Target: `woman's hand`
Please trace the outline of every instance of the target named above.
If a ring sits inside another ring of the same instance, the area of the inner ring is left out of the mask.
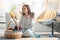
[[[19,30],[22,30],[22,27],[21,26],[17,26],[19,32]]]

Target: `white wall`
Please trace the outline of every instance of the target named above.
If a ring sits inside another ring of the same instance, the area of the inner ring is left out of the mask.
[[[5,15],[3,14],[6,13],[10,11],[11,10],[11,6],[12,8],[15,4],[16,8],[16,10],[21,11],[22,6],[23,4],[21,3],[29,4],[30,8],[31,8],[31,12],[32,10],[35,14],[35,18],[37,18],[41,13],[43,11],[47,9],[46,6],[45,1],[47,0],[0,0],[0,14]],[[57,3],[55,4],[48,4],[48,8],[53,9],[57,9]],[[0,16],[1,16],[2,15],[0,15]]]
[[[14,5],[16,5],[17,8],[19,11],[21,11],[21,8],[23,4],[22,3],[24,3],[25,2],[25,4],[29,4],[30,7],[32,12],[33,11],[35,13],[35,17],[37,17],[40,14],[44,8],[43,7],[45,7],[43,6],[44,4],[43,4],[43,0],[38,0],[38,1],[37,0],[0,0],[1,5],[0,5],[0,13],[2,14],[3,13],[4,16],[4,13],[9,12],[11,7]],[[21,4],[21,5],[20,5]]]
[[[9,1],[7,0],[0,0],[0,16],[4,15],[2,16],[4,16],[5,12],[8,12],[10,8]]]

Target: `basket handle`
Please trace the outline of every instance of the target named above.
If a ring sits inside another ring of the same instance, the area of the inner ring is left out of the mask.
[[[9,26],[12,21],[9,21],[8,24],[7,29],[8,31]]]

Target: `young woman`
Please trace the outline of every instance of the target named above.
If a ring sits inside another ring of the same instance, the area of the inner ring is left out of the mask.
[[[22,28],[23,36],[27,37],[31,37],[35,36],[33,30],[30,29],[32,29],[32,25],[31,14],[30,16],[31,12],[31,9],[30,11],[29,5],[23,5],[22,10],[22,15],[19,21],[19,24]]]

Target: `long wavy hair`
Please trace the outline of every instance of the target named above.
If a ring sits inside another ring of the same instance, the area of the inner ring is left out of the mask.
[[[22,10],[22,14],[24,17],[25,13],[23,13],[23,7],[26,7],[28,11],[28,16],[29,14],[30,16],[31,12],[29,5],[25,4],[24,6],[23,4]]]

